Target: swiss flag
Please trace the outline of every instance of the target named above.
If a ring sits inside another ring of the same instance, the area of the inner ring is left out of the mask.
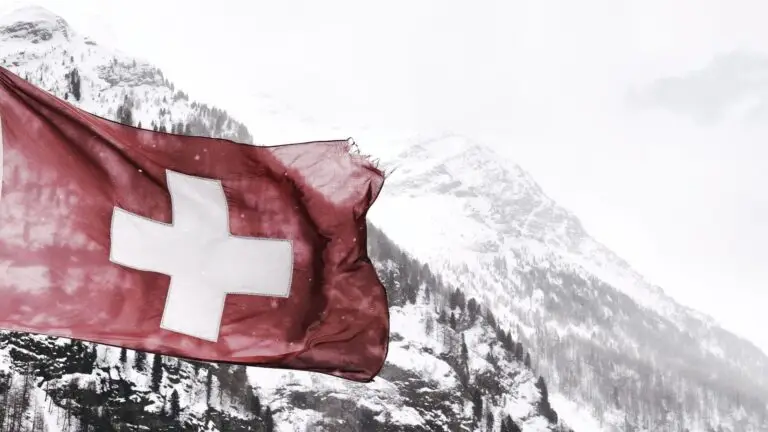
[[[198,360],[315,371],[359,381],[370,381],[382,367],[387,351],[389,324],[386,294],[366,253],[366,214],[383,186],[383,174],[366,159],[353,153],[347,141],[319,142],[260,148],[218,139],[172,135],[125,126],[84,112],[29,84],[7,70],[0,68],[0,139],[2,154],[2,183],[0,191],[0,328],[76,339]]]

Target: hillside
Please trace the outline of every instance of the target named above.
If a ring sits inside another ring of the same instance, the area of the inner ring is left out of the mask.
[[[384,165],[394,171],[370,216],[397,244],[424,261],[437,272],[489,306],[503,325],[515,329],[512,336],[534,348],[534,364],[550,382],[556,408],[580,418],[589,415],[593,430],[702,431],[720,427],[725,431],[768,431],[768,358],[758,347],[722,329],[709,317],[677,303],[585,231],[578,218],[552,200],[521,167],[465,137],[447,136],[414,146]]]

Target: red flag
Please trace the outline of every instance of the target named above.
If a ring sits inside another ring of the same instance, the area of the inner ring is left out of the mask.
[[[92,115],[59,100],[0,67],[0,137],[3,173],[0,194],[0,328],[76,339],[198,360],[315,371],[364,382],[372,379],[382,367],[387,351],[389,323],[386,295],[366,252],[366,214],[383,186],[383,174],[364,158],[352,153],[348,141],[318,142],[270,147],[257,147],[219,139],[181,136],[138,129]]]

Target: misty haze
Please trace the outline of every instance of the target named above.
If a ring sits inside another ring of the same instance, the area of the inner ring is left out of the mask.
[[[318,374],[196,362],[36,335],[0,331],[0,432],[135,430],[276,431],[768,432],[768,251],[768,145],[768,31],[763,29],[768,6],[755,0],[649,1],[579,1],[386,2],[379,4],[337,0],[319,3],[137,1],[118,6],[80,0],[41,0],[33,3],[0,0],[0,66],[88,112],[140,128],[264,145],[353,137],[363,153],[378,159],[389,176],[369,215],[369,253],[390,300],[391,335],[386,367],[372,384],[357,384]]]

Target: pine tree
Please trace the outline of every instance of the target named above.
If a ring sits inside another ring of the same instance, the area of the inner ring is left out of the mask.
[[[98,359],[98,352],[96,346],[92,345],[90,349],[86,355],[86,373],[91,373],[95,367],[96,362]]]
[[[536,383],[536,387],[539,389],[541,396],[542,400],[548,400],[548,391],[544,378],[541,376],[539,376]]]
[[[171,394],[170,401],[170,417],[174,419],[179,419],[181,409],[180,408],[180,401],[179,394],[175,388]]]
[[[142,351],[136,351],[135,357],[134,360],[134,368],[139,371],[145,371],[146,369],[146,353]]]
[[[126,348],[121,348],[120,353],[119,359],[122,364],[125,365],[127,362],[127,352]]]
[[[434,322],[434,318],[432,314],[427,314],[425,317],[425,327],[424,325],[425,332],[427,336],[431,336],[433,335],[435,323]]]
[[[418,298],[419,289],[418,288],[418,283],[414,282],[408,281],[405,286],[406,290],[405,291],[406,301],[411,304],[415,304]]]
[[[234,382],[239,383],[247,383],[248,380],[247,375],[247,370],[246,366],[242,365],[234,365],[231,369],[231,374],[232,372]]]
[[[480,420],[482,415],[483,409],[483,403],[482,394],[479,389],[475,387],[472,392],[473,416],[475,420]]]
[[[510,416],[506,416],[506,417],[502,423],[501,430],[501,432],[522,432],[521,428],[520,427]]]
[[[486,432],[493,432],[494,428],[493,427],[495,422],[495,418],[492,410],[488,409],[486,415]]]
[[[616,408],[619,408],[620,406],[619,394],[618,387],[614,384],[612,389],[611,396],[611,401],[612,405]]]
[[[451,293],[449,297],[449,305],[452,310],[457,308],[463,312],[466,306],[466,301],[463,292],[456,288]]]
[[[268,405],[266,408],[262,419],[264,423],[264,431],[267,432],[274,432],[274,420],[272,414],[271,409]]]
[[[4,430],[7,416],[8,412],[8,403],[10,394],[10,390],[12,382],[12,377],[10,374],[6,375],[2,372],[0,372],[0,396],[2,396],[2,400],[0,402],[0,430]]]
[[[468,350],[463,332],[461,335],[461,357],[462,365],[463,365],[467,366],[469,361],[468,356]]]
[[[513,353],[515,345],[515,343],[512,338],[511,333],[511,331],[507,331],[505,334],[504,345],[508,353]]]
[[[548,396],[548,390],[545,381],[540,375],[536,383],[536,386],[540,393],[541,399],[539,404],[540,410],[543,416],[549,420],[552,424],[556,424],[558,421],[558,415],[551,406]]]
[[[467,305],[467,310],[470,324],[474,324],[477,318],[479,306],[475,298],[470,298]]]
[[[441,309],[440,313],[438,317],[438,322],[442,324],[446,323],[447,321],[447,314],[445,310],[446,309]]]
[[[495,329],[496,327],[496,320],[494,314],[488,308],[486,315],[486,319],[490,327]]]
[[[456,289],[457,293],[457,305],[460,311],[464,312],[466,308],[466,298],[463,292],[458,289]]]
[[[210,400],[212,389],[212,371],[210,367],[208,367],[207,370],[206,381],[205,385],[206,389],[206,402],[209,407],[210,405]]]
[[[531,368],[531,360],[530,353],[526,351],[525,356],[524,363],[525,367],[530,368]]]
[[[521,361],[523,361],[524,357],[524,350],[523,345],[521,342],[517,342],[515,346],[514,355],[516,360]]]
[[[155,353],[153,360],[151,375],[151,389],[156,392],[159,391],[163,376],[163,360],[161,355]]]
[[[45,417],[39,405],[35,405],[33,421],[32,426],[31,432],[45,432],[47,428],[45,426]]]
[[[498,362],[496,358],[493,353],[493,349],[489,349],[486,355],[485,359],[487,362],[495,367],[498,367]]]
[[[250,385],[246,383],[246,394],[249,396],[246,402],[248,411],[255,417],[253,418],[259,418],[261,415],[261,406],[259,397]]]
[[[78,69],[75,68],[66,74],[66,77],[69,90],[69,93],[71,93],[75,100],[79,101],[81,98],[81,80]]]
[[[117,121],[121,123],[126,125],[133,126],[133,102],[127,94],[120,106],[118,106],[116,114],[117,116]]]

